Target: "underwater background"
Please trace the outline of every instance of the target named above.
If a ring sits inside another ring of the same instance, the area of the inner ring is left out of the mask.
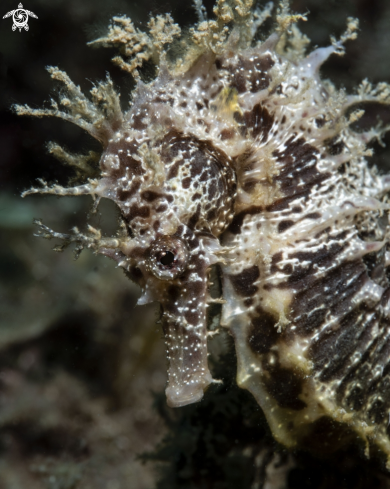
[[[170,12],[183,29],[197,21],[191,2],[148,0],[26,0],[23,6],[39,17],[29,19],[29,31],[12,31],[12,18],[0,19],[0,489],[261,489],[390,488],[390,477],[381,460],[366,461],[362,447],[348,447],[339,452],[320,457],[308,452],[289,453],[273,441],[261,412],[250,394],[235,387],[235,359],[230,338],[225,333],[212,340],[211,366],[215,377],[224,379],[224,385],[211,387],[201,403],[173,410],[165,405],[166,362],[162,332],[157,322],[160,308],[156,304],[134,308],[139,291],[109,259],[84,251],[76,262],[70,249],[58,254],[51,251],[56,242],[34,238],[33,218],[39,218],[54,230],[67,233],[74,225],[84,230],[87,222],[112,235],[117,227],[117,212],[111,202],[102,202],[96,215],[90,215],[91,199],[34,195],[21,200],[20,193],[36,183],[37,178],[66,185],[74,176],[73,171],[56,161],[45,149],[47,141],[56,141],[73,152],[100,151],[98,144],[78,127],[53,118],[37,119],[17,117],[10,108],[15,103],[41,107],[57,87],[44,68],[58,65],[86,93],[109,72],[120,93],[123,107],[127,109],[134,81],[110,62],[115,50],[90,48],[85,44],[105,33],[111,16],[127,14],[142,31],[151,16]],[[293,0],[291,10],[308,14],[308,21],[298,26],[312,41],[312,47],[329,45],[329,36],[343,33],[348,15],[359,18],[361,30],[357,41],[347,43],[345,57],[332,56],[322,69],[323,76],[351,92],[366,76],[371,82],[390,81],[390,2],[385,0]],[[375,143],[372,161],[383,172],[390,172],[390,149]],[[390,112],[368,105],[360,127],[375,125],[378,117],[389,124]],[[2,0],[0,17],[17,7],[18,0]],[[330,446],[337,441],[337,426],[335,432],[317,433]],[[153,65],[146,65],[141,72],[144,80],[151,80],[155,73]],[[282,469],[275,466],[273,478],[266,468],[275,459]],[[269,18],[260,36],[266,38],[273,21]],[[204,3],[211,18],[212,0]],[[390,143],[389,132],[384,141]]]

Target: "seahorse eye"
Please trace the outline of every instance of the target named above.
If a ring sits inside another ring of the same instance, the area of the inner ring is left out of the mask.
[[[168,250],[161,253],[161,256],[159,260],[161,264],[167,268],[172,268],[175,262],[175,255],[170,251]]]
[[[174,238],[167,236],[157,238],[151,246],[149,251],[148,266],[149,270],[158,278],[163,280],[167,280],[175,278],[185,271],[187,265],[189,254],[186,246],[184,242],[178,238]]]

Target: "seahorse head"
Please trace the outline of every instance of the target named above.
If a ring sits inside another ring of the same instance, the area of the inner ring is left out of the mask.
[[[177,129],[161,103],[154,101],[146,103],[143,96],[140,103],[135,102],[126,122],[109,141],[100,161],[101,176],[96,193],[112,200],[119,206],[125,229],[125,237],[119,240],[116,248],[102,248],[98,251],[115,259],[133,281],[140,285],[142,292],[138,305],[156,301],[161,304],[163,328],[170,365],[168,375],[167,399],[170,406],[180,406],[199,400],[212,380],[207,364],[207,324],[208,272],[211,266],[219,261],[220,246],[218,237],[232,219],[236,182],[229,157],[210,143],[189,134],[184,134]]]

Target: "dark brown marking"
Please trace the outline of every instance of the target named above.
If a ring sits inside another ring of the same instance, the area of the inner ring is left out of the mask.
[[[139,180],[135,180],[132,184],[128,190],[120,189],[117,192],[117,196],[119,200],[124,201],[129,200],[139,189],[141,185],[141,181]]]
[[[328,150],[329,154],[333,156],[341,154],[345,148],[346,147],[344,142],[340,141],[338,137],[337,136],[333,138],[324,142]]]
[[[265,55],[265,56],[258,58],[257,57],[254,59],[254,63],[250,77],[250,81],[251,85],[250,90],[253,93],[264,89],[268,87],[270,82],[271,78],[267,72],[273,67],[275,63],[269,54]]]
[[[165,212],[168,208],[167,204],[161,204],[156,208],[156,212],[158,213]]]
[[[122,154],[119,154],[119,157],[121,164],[133,174],[139,176],[145,175],[145,171],[142,167],[142,166],[141,162],[137,160],[130,156],[126,156],[123,152]]]
[[[270,114],[268,110],[260,104],[256,104],[251,111],[244,112],[244,125],[245,131],[249,134],[255,139],[261,134],[260,142],[264,142],[268,137],[269,132],[272,127],[274,121],[274,117]]]
[[[282,260],[283,254],[282,252],[277,252],[277,253],[273,255],[271,263],[270,272],[272,274],[276,273],[280,270],[278,266],[278,263]]]
[[[187,177],[182,180],[182,186],[184,189],[188,189],[190,186],[192,179],[191,177]]]
[[[167,101],[160,96],[156,96],[152,101],[152,102],[159,103],[164,103]]]
[[[216,209],[212,209],[207,213],[206,217],[207,221],[212,221],[216,218],[217,214],[217,210]]]
[[[228,232],[229,231],[233,234],[240,234],[241,232],[241,228],[243,224],[244,220],[247,215],[254,215],[258,214],[264,210],[261,206],[252,206],[247,209],[243,211],[242,211],[235,216],[232,221],[228,228]]]
[[[200,182],[204,182],[208,180],[209,176],[209,172],[206,170],[204,170],[199,179]]]
[[[294,225],[294,221],[290,220],[284,220],[280,222],[279,221],[278,228],[278,232],[281,233],[282,233]]]
[[[274,62],[270,55],[266,55],[262,57],[253,56],[253,59],[247,58],[240,56],[234,62],[224,65],[218,59],[218,65],[224,68],[231,73],[231,82],[230,86],[236,89],[239,93],[243,93],[248,89],[253,93],[268,87],[271,79],[268,73],[267,73],[274,64]]]
[[[240,273],[235,275],[230,275],[229,277],[232,283],[234,289],[236,293],[240,296],[245,297],[249,297],[253,295],[258,291],[258,287],[252,284],[260,277],[259,268],[255,265],[244,270]]]
[[[217,183],[215,178],[213,178],[209,184],[208,189],[208,197],[211,201],[214,197],[217,189]]]
[[[146,201],[148,202],[152,202],[158,199],[158,198],[162,198],[166,196],[163,194],[148,190],[141,192],[141,198]]]
[[[130,221],[137,217],[146,218],[150,217],[150,208],[146,206],[138,206],[137,204],[133,204],[130,208],[128,214],[127,214],[129,221]]]
[[[223,129],[220,134],[221,141],[222,140],[228,140],[234,138],[236,133],[235,129]]]
[[[201,209],[201,205],[199,203],[197,206],[196,212],[190,217],[188,222],[188,226],[190,229],[194,229],[199,220],[200,216]]]
[[[192,178],[196,177],[194,176],[200,175],[205,166],[206,162],[208,158],[206,157],[209,156],[204,154],[200,151],[196,151],[189,161],[190,165],[190,173]]]
[[[257,307],[255,312],[259,315],[251,319],[251,326],[248,335],[248,341],[252,351],[258,354],[265,354],[269,352],[271,348],[275,345],[280,337],[276,327],[277,321],[273,315],[264,310],[260,307]]]
[[[313,212],[315,213],[310,213],[305,216],[305,219],[317,219],[321,217],[321,214],[318,212]]]
[[[303,378],[295,371],[284,368],[277,364],[277,365],[268,366],[269,377],[265,377],[265,384],[268,392],[276,401],[281,408],[289,409],[298,411],[304,409],[307,405],[303,400],[299,399],[299,395],[301,394],[303,386]]]
[[[249,193],[253,192],[257,184],[259,183],[257,179],[255,180],[249,180],[245,182],[244,183],[242,186],[243,190],[248,193]]]
[[[167,175],[167,180],[169,180],[178,176],[179,169],[182,164],[184,163],[183,160],[176,160],[170,168]]]
[[[107,148],[106,154],[109,155],[111,154],[116,155],[119,159],[119,168],[116,169],[108,168],[108,170],[110,177],[118,179],[125,177],[129,180],[129,177],[134,175],[138,176],[142,176],[145,172],[140,161],[135,160],[131,155],[137,152],[139,146],[134,141],[128,142],[122,139],[122,140],[110,143]]]
[[[306,198],[310,193],[310,188],[306,188],[306,189],[299,192],[294,195],[290,195],[289,197],[281,198],[276,200],[271,204],[267,206],[266,206],[265,210],[269,212],[277,212],[283,210],[288,209],[290,205],[290,203],[299,198]]]

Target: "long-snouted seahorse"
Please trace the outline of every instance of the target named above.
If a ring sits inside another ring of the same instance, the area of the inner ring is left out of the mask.
[[[98,230],[91,228],[85,233],[58,234],[39,222],[41,236],[75,242],[79,251],[84,247],[112,258],[143,291],[138,303],[160,302],[169,363],[167,401],[172,408],[199,401],[212,380],[207,360],[208,271],[217,263],[222,275],[223,299],[221,323],[234,337],[237,352],[239,385],[251,391],[264,411],[275,438],[289,447],[310,443],[320,429],[336,429],[337,441],[351,432],[390,455],[389,420],[390,405],[390,288],[386,269],[390,265],[387,191],[390,187],[390,178],[369,167],[366,159],[372,154],[366,144],[384,134],[386,127],[357,133],[351,126],[364,112],[353,108],[362,102],[390,103],[389,85],[363,82],[352,96],[321,80],[319,69],[331,54],[342,55],[344,41],[356,38],[357,20],[347,19],[347,30],[340,40],[332,39],[331,45],[306,53],[308,41],[295,24],[304,17],[290,14],[286,0],[282,1],[277,12],[274,32],[263,42],[255,41],[255,33],[271,12],[271,4],[261,11],[252,9],[252,0],[218,0],[214,10],[217,20],[207,20],[200,2],[196,2],[200,23],[178,41],[180,30],[169,15],[150,19],[148,35],[138,30],[127,17],[114,18],[107,37],[98,39],[94,44],[119,47],[121,55],[113,60],[137,80],[130,110],[123,111],[110,78],[94,86],[88,99],[59,68],[49,68],[50,75],[64,85],[58,104],[52,100],[52,108],[39,110],[16,105],[18,114],[59,117],[82,127],[103,145],[98,166],[88,156],[72,155],[53,143],[50,152],[74,167],[83,180],[74,188],[43,184],[26,192],[65,195],[91,194],[97,205],[101,197],[113,200],[121,211],[121,229],[113,238],[103,238]],[[156,63],[159,72],[149,84],[142,83],[138,69],[146,59]]]

